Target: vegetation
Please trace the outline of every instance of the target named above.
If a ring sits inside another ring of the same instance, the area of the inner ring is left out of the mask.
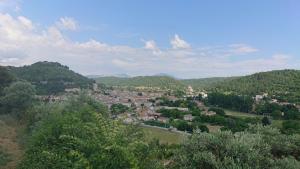
[[[12,74],[10,73],[9,72],[5,67],[0,66],[0,95],[2,95],[2,92],[4,88],[8,86],[8,85],[14,81],[14,78]]]
[[[112,106],[111,104],[110,111],[111,109],[111,114],[116,116],[117,115],[124,113],[129,110],[129,107],[125,105],[121,104],[113,104]]]
[[[141,131],[137,130],[138,127],[121,125],[116,122],[109,119],[106,111],[101,105],[91,104],[91,100],[87,100],[80,98],[77,100],[73,100],[59,108],[53,109],[53,113],[45,114],[46,117],[35,123],[26,153],[19,169],[41,168],[99,168],[147,168],[146,166],[158,167],[159,164],[152,159],[150,145],[142,141],[143,136]]]
[[[248,113],[252,111],[252,107],[254,102],[252,98],[248,96],[242,96],[231,94],[226,94],[214,92],[215,93],[210,93],[207,100],[208,104],[221,107],[229,109]]]
[[[281,134],[278,130],[269,127],[253,126],[245,132],[243,132],[234,134],[228,131],[224,132],[208,133],[196,133],[186,142],[183,145],[178,151],[174,157],[173,162],[170,168],[190,169],[199,168],[211,169],[232,168],[243,168],[252,169],[256,168],[260,169],[269,168],[285,169],[283,168],[296,169],[300,166],[299,158],[300,154],[299,140],[300,141],[299,135],[286,136]]]
[[[300,70],[275,70],[277,71],[262,72],[247,76],[236,78],[229,80],[224,81],[215,85],[210,88],[215,90],[223,92],[233,92],[236,94],[252,95],[253,96],[258,94],[267,93],[271,96],[278,99],[279,101],[300,102]]]
[[[185,79],[180,81],[186,85],[189,85],[196,89],[201,90],[208,89],[212,88],[211,87],[224,82],[227,81],[237,78],[239,77],[215,77],[211,78],[207,78],[193,79]]]
[[[150,88],[169,89],[174,89],[172,90],[182,89],[186,86],[185,85],[179,81],[173,78],[166,76],[140,76],[136,77],[129,78],[111,77],[100,77],[95,79],[97,83],[101,83],[107,85],[107,86],[124,87],[130,87],[128,88],[135,87],[146,87]]]
[[[2,111],[2,114],[5,113],[13,114],[18,117],[22,116],[33,104],[34,103],[35,91],[34,87],[29,83],[25,82],[17,82],[13,83],[8,87],[4,89],[4,95],[0,100],[0,105],[2,105],[0,109],[0,114]]]
[[[11,159],[10,160],[10,155],[5,152],[1,146],[0,149],[0,169],[3,165],[4,167]]]
[[[18,78],[25,80],[31,83],[36,86],[37,94],[54,94],[62,92],[67,88],[87,88],[92,86],[93,81],[79,74],[74,72],[67,67],[55,62],[38,62],[29,66],[17,67],[9,67],[9,71]]]

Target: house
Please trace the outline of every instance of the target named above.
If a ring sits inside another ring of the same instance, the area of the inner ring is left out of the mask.
[[[183,119],[184,117],[184,120],[188,121],[192,121],[194,118],[191,114],[188,114],[184,115]]]

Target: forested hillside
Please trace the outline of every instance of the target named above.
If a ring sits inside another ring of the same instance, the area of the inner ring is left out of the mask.
[[[186,86],[184,84],[177,80],[173,78],[165,76],[139,76],[137,77],[128,78],[110,77],[104,77],[96,78],[96,82],[104,84],[108,86],[131,87],[150,87],[164,89],[182,89]]]
[[[239,77],[211,77],[213,78],[208,78],[192,79],[185,79],[180,81],[186,85],[191,85],[193,88],[198,89],[207,89],[220,83],[237,78]]]
[[[235,78],[231,80],[227,80],[219,83],[212,87],[219,91],[228,92],[233,92],[238,94],[242,94],[253,95],[260,94],[265,92],[271,95],[275,95],[275,97],[284,101],[296,102],[300,102],[300,70],[277,70],[275,71],[263,72],[254,74],[252,75]]]
[[[67,88],[72,88],[76,87],[87,88],[93,83],[93,80],[87,78],[71,70],[66,66],[61,65],[60,63],[54,62],[38,62],[28,66],[18,67],[8,67],[9,71],[18,78],[25,80],[31,83],[36,86],[37,92],[39,94],[47,94],[58,93],[63,91]]]

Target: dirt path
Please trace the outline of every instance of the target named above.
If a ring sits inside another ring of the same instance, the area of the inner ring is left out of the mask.
[[[9,117],[5,116],[0,116],[0,145],[4,150],[4,151],[10,155],[10,161],[5,165],[7,166],[0,166],[0,169],[15,169],[18,163],[21,159],[23,154],[23,152],[20,145],[19,146],[17,135],[18,135],[18,131],[20,128],[16,121]]]

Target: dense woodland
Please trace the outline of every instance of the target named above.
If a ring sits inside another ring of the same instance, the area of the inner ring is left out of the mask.
[[[55,62],[38,62],[29,66],[17,67],[9,67],[8,69],[16,78],[28,81],[29,82],[36,86],[37,94],[55,94],[63,92],[67,88],[88,88],[92,86],[93,80],[87,78],[79,74],[74,72],[67,67]]]

